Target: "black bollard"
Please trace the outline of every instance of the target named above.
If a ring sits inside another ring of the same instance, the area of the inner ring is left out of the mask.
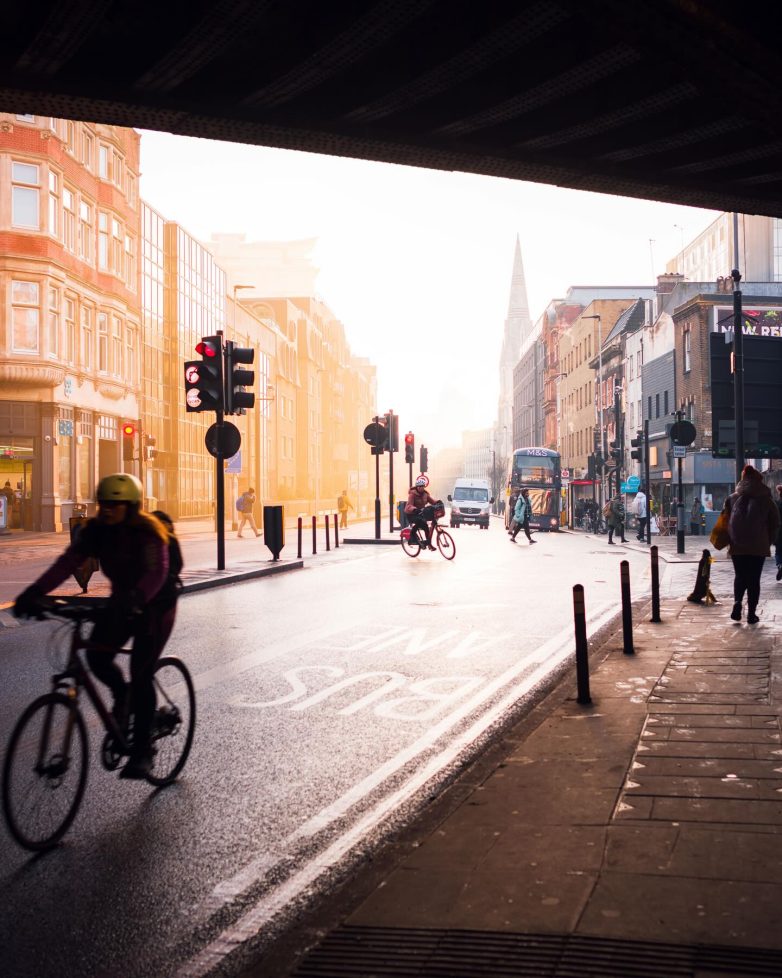
[[[313,555],[317,554],[317,517],[313,515],[312,520],[312,553]]]
[[[657,545],[651,546],[651,576],[652,598],[652,610],[651,623],[661,623],[660,609],[659,570],[659,554]]]
[[[334,524],[334,535],[335,549],[339,548],[338,520],[338,513],[333,514]]]
[[[330,520],[328,512],[325,516],[325,533],[326,547],[326,551],[330,551]]]
[[[635,652],[633,641],[633,632],[631,598],[629,561],[621,561],[620,566],[621,596],[622,602],[623,640],[623,652],[627,655],[633,655]]]
[[[298,517],[297,524],[297,533],[298,541],[297,558],[300,559],[302,558],[302,549],[303,527],[303,521],[302,517]]]
[[[586,627],[584,587],[576,584],[573,588],[573,601],[574,615],[577,689],[578,693],[577,702],[583,705],[591,704],[589,680],[588,645]]]

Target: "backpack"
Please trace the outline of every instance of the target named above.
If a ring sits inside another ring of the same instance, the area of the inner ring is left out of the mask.
[[[167,579],[159,595],[165,600],[170,600],[172,596],[176,598],[183,588],[183,582],[181,578],[181,574],[184,564],[180,545],[174,531],[173,521],[166,513],[157,510],[150,513],[162,523],[168,532],[168,559],[169,563]]]
[[[245,497],[241,496],[236,500],[236,510],[241,513],[243,510],[243,502],[244,498]]]
[[[612,511],[611,506],[611,501],[609,500],[604,506],[602,510],[602,514],[606,519],[610,516]]]

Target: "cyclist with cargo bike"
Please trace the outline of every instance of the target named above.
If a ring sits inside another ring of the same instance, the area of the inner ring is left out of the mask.
[[[78,706],[79,691],[84,687],[106,731],[101,757],[105,768],[113,771],[124,761],[119,777],[163,785],[172,782],[186,764],[196,723],[193,681],[183,663],[162,653],[174,625],[183,562],[170,519],[163,513],[152,514],[142,511],[142,485],[133,475],[119,473],[102,478],[96,491],[98,510],[55,563],[17,597],[13,611],[17,617],[65,619],[72,631],[66,668],[53,677],[53,691],[34,701],[22,715],[11,736],[3,770],[2,796],[4,816],[15,839],[29,849],[44,849],[58,841],[73,820],[83,795],[87,770],[86,726]],[[110,599],[45,597],[89,557],[97,558],[112,587]],[[131,639],[129,684],[115,660]],[[107,685],[114,697],[110,711],[104,704],[89,673]],[[82,631],[89,625],[93,626],[88,637]]]

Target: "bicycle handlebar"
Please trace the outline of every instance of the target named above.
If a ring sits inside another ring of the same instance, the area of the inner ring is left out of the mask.
[[[70,597],[47,596],[40,598],[40,604],[43,617],[57,617],[80,622],[93,619],[96,611],[106,608],[109,602],[106,598],[74,596]]]

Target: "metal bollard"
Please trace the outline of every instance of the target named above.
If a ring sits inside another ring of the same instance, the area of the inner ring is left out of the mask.
[[[633,632],[631,598],[629,561],[622,561],[620,564],[620,572],[622,607],[623,637],[623,652],[627,655],[633,655],[635,652],[633,641]]]
[[[577,696],[577,703],[584,705],[591,704],[589,684],[588,644],[586,628],[584,589],[582,585],[574,585],[573,590],[573,598],[576,654]]]
[[[654,544],[651,548],[651,576],[652,598],[652,610],[651,623],[661,623],[660,610],[659,569],[659,564],[658,547]]]
[[[330,523],[329,516],[328,512],[325,516],[325,531],[326,547],[326,551],[330,551]]]
[[[297,556],[298,560],[302,558],[302,549],[303,527],[303,522],[302,517],[298,517],[297,522],[297,537],[298,541]]]
[[[334,524],[334,533],[335,549],[339,548],[338,520],[338,513],[333,514]]]
[[[313,515],[312,520],[312,553],[313,555],[317,554],[317,517]]]

